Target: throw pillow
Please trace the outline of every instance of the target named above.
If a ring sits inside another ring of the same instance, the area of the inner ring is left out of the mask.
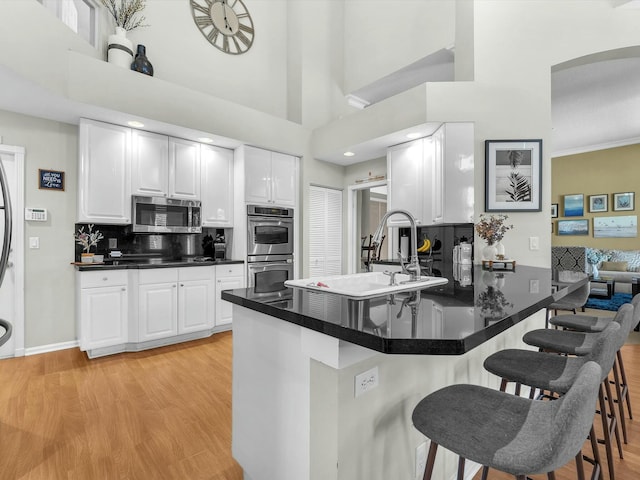
[[[606,262],[602,262],[600,269],[603,271],[627,271],[628,263],[629,262],[621,261],[614,262],[612,261],[604,261]]]
[[[628,263],[627,271],[640,271],[640,251],[636,250],[614,250],[609,260],[616,262],[623,261]]]

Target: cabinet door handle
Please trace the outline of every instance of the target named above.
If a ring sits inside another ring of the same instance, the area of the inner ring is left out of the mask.
[[[174,284],[173,283],[172,288],[176,288],[177,286],[178,285]]]
[[[122,291],[126,291],[126,287],[122,287],[121,290]]]
[[[184,287],[184,284],[180,284],[181,287]]]
[[[108,281],[108,277],[103,277],[102,280],[104,281]]]

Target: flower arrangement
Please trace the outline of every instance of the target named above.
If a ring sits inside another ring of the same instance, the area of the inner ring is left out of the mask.
[[[87,233],[84,230],[84,226],[80,227],[77,233],[73,234],[78,244],[82,245],[84,253],[89,253],[92,246],[96,246],[100,240],[104,238],[102,234],[97,229],[93,231],[94,224],[89,224]]]
[[[475,224],[475,229],[479,236],[481,238],[486,241],[489,246],[502,240],[506,232],[514,226],[512,225],[506,225],[507,215],[500,214],[496,215],[491,215],[481,214],[479,223]]]
[[[595,249],[587,247],[586,250],[586,258],[588,262],[592,265],[598,265],[601,261],[605,261],[609,259],[610,255],[610,251]]]
[[[119,0],[119,6],[117,0],[101,0],[101,2],[107,9],[115,21],[116,26],[122,28],[127,31],[130,31],[136,28],[148,26],[142,23],[146,20],[144,16],[138,16],[139,13],[144,10],[146,0]]]

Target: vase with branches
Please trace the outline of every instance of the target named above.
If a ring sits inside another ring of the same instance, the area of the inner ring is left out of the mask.
[[[126,36],[127,32],[140,27],[145,27],[145,17],[140,13],[144,10],[146,0],[100,0],[113,19],[116,26],[115,34],[108,36],[108,46],[107,59],[109,63],[112,63],[124,68],[130,68],[133,60],[133,44]]]
[[[146,0],[101,0],[102,3],[114,19],[116,26],[121,28],[126,31],[130,31],[140,27],[145,27],[145,17],[139,14],[144,10],[145,6]]]
[[[507,231],[513,227],[513,225],[507,225],[506,222],[509,216],[502,214],[492,215],[482,214],[480,216],[480,221],[475,225],[475,229],[479,237],[483,239],[487,244],[482,253],[484,259],[490,260],[494,260],[499,251],[495,245],[500,243]],[[504,258],[504,252],[502,251],[500,253]]]

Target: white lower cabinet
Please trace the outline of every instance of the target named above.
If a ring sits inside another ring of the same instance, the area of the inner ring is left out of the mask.
[[[178,333],[183,334],[212,328],[214,324],[215,304],[214,300],[215,290],[214,283],[215,271],[213,266],[205,267],[178,268]]]
[[[76,271],[76,282],[78,293],[76,299],[76,316],[80,349],[86,351],[90,358],[125,351],[134,351],[204,337],[215,331],[228,330],[232,320],[232,305],[221,300],[221,292],[228,289],[243,288],[245,284],[245,263],[236,264],[195,266],[191,267],[90,271]]]
[[[140,270],[138,281],[138,341],[141,342],[205,330],[213,327],[214,311],[214,267],[208,266],[198,267],[153,269]]]
[[[245,280],[244,273],[245,271],[244,264],[233,264],[231,265],[222,265],[216,266],[216,284],[215,291],[216,305],[215,309],[216,313],[215,324],[216,327],[230,324],[232,323],[232,304],[221,299],[221,292],[225,290],[245,287]]]
[[[177,335],[177,307],[178,303],[177,280],[177,269],[140,270],[137,296],[138,302],[137,318],[138,322],[138,343]]]
[[[79,339],[80,349],[84,351],[124,344],[127,340],[128,306],[128,277],[126,271],[115,270],[102,272],[76,272],[76,281],[79,288],[77,311]]]

